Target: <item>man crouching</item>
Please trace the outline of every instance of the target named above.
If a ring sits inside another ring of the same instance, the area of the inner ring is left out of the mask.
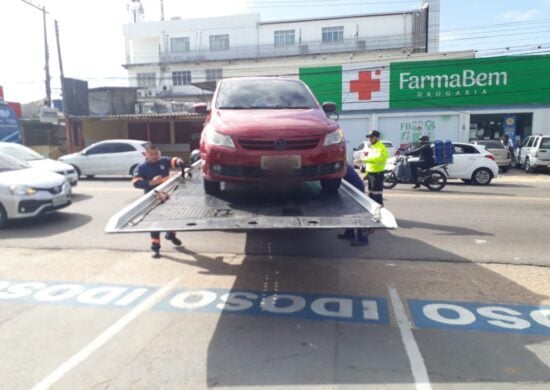
[[[151,144],[146,146],[146,154],[145,152],[146,161],[138,166],[135,171],[132,181],[134,188],[143,189],[146,194],[151,191],[156,187],[168,180],[170,173],[170,168],[182,167],[184,163],[182,159],[178,158],[161,157],[160,150],[155,146]],[[151,250],[154,252],[152,257],[156,259],[160,258],[160,232],[150,232],[151,240]],[[164,237],[178,247],[182,242],[177,238],[175,232],[167,232]]]

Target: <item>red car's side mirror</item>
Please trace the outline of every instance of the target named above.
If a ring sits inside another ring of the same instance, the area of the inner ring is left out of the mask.
[[[193,107],[195,113],[200,114],[207,114],[208,112],[208,110],[207,103],[196,103]]]

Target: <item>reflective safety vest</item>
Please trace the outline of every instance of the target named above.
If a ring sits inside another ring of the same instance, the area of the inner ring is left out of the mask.
[[[386,164],[388,157],[388,152],[386,148],[382,142],[379,141],[374,144],[370,145],[367,156],[363,160],[365,164],[367,173],[375,173],[384,172]]]

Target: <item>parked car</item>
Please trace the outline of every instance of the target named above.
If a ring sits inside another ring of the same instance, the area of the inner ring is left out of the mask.
[[[371,144],[367,141],[362,141],[357,147],[352,150],[354,150],[353,157],[353,163],[354,167],[361,169],[361,173],[365,171],[363,160],[367,151]],[[391,141],[381,140],[382,144],[387,147],[388,153],[388,157],[393,157],[396,155],[397,149]]]
[[[0,228],[5,226],[9,220],[35,217],[42,214],[52,212],[71,205],[71,187],[64,176],[53,172],[31,167],[27,162],[15,158],[8,154],[0,152]]]
[[[525,171],[529,173],[534,171],[534,169],[541,168],[550,168],[550,136],[534,135],[526,138],[517,150],[516,161],[517,167],[523,167]]]
[[[502,172],[506,172],[511,168],[512,158],[512,154],[503,143],[497,140],[474,140],[470,142],[475,145],[480,145],[485,146],[488,152],[489,152],[495,156],[497,164],[499,168]]]
[[[148,142],[137,140],[107,140],[92,144],[80,152],[66,155],[59,158],[60,161],[72,165],[80,176],[85,176],[88,178],[92,178],[97,175],[132,175],[136,167],[144,161],[145,146]]]
[[[27,147],[16,143],[0,142],[0,151],[8,154],[18,159],[28,162],[31,167],[38,168],[45,170],[54,172],[63,175],[72,186],[76,186],[78,181],[78,175],[73,166],[62,162],[47,158]]]
[[[494,177],[497,177],[499,170],[495,156],[490,153],[481,145],[475,145],[464,143],[452,143],[453,149],[453,163],[448,165],[447,171],[449,179],[460,179],[466,183],[481,185],[488,185]],[[387,172],[393,170],[396,158],[388,159],[386,168]]]
[[[491,183],[492,179],[498,176],[499,169],[496,161],[496,157],[492,154],[482,145],[474,145],[463,143],[453,143],[453,163],[448,166],[449,179],[462,179],[464,182],[479,185],[487,185]]]
[[[335,103],[319,104],[307,86],[301,80],[261,77],[253,78],[223,79],[218,85],[213,97],[212,108],[202,133],[200,145],[203,165],[204,188],[206,193],[218,193],[221,182],[257,182],[272,180],[273,176],[284,176],[292,180],[305,181],[320,180],[324,190],[336,192],[346,171],[346,152],[343,132],[335,121],[328,118],[326,113],[335,111]],[[199,104],[195,106],[198,112],[206,112],[206,104]]]

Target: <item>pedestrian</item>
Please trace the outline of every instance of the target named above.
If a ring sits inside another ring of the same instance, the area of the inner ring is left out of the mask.
[[[155,189],[155,188],[169,179],[170,168],[182,167],[184,163],[182,159],[178,158],[161,157],[161,152],[155,145],[149,144],[146,148],[145,156],[146,158],[145,162],[138,166],[134,173],[132,181],[134,188],[144,189],[145,194]],[[157,259],[160,258],[160,232],[150,232],[151,240],[151,249],[153,252],[153,258]],[[164,237],[178,247],[182,242],[177,238],[175,232],[167,232]],[[161,199],[166,199],[165,194],[160,193]]]
[[[501,141],[507,150],[509,151],[512,163],[513,162],[515,162],[514,148],[514,144],[512,139],[507,135],[509,134],[504,134],[503,138]]]
[[[367,154],[364,159],[364,164],[366,168],[367,175],[366,178],[368,182],[368,191],[369,197],[378,203],[383,206],[383,192],[384,174],[388,157],[388,152],[384,144],[380,140],[380,132],[376,130],[372,130],[368,135],[370,145]]]
[[[352,246],[365,246],[369,245],[368,235],[365,229],[361,229],[346,229],[343,234],[338,234],[338,239],[345,239],[352,240],[351,243]],[[359,175],[355,170],[352,165],[348,164],[347,168],[347,172],[343,179],[348,182],[354,187],[361,192],[365,194],[365,185],[363,181]]]

